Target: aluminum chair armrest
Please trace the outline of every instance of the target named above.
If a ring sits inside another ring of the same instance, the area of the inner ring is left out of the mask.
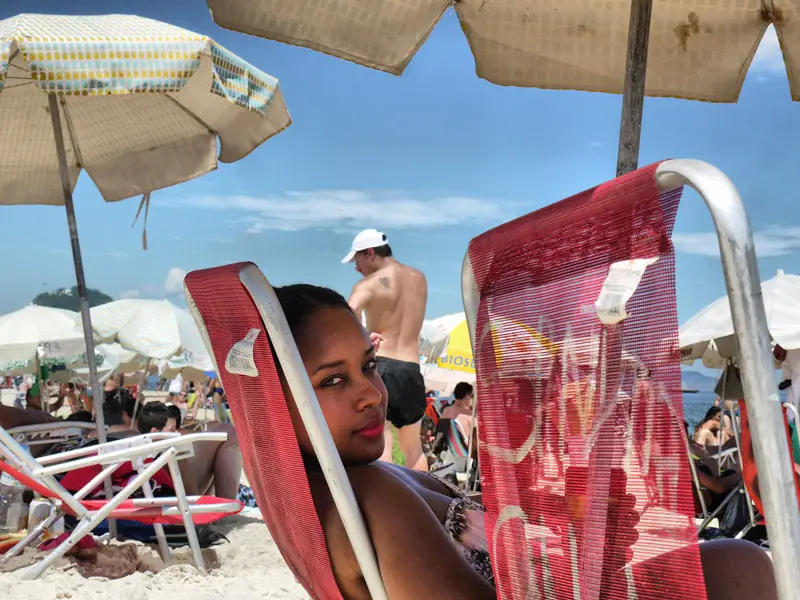
[[[138,436],[129,440],[137,440],[134,446],[123,447],[115,446],[108,451],[109,446],[104,444],[87,449],[95,451],[94,455],[74,460],[69,459],[63,462],[49,461],[58,463],[50,466],[43,466],[32,471],[37,476],[58,474],[68,471],[91,466],[125,462],[138,457],[158,454],[172,448],[181,449],[191,448],[195,442],[204,441],[223,441],[227,440],[227,434],[223,432],[180,435],[156,441],[147,441],[147,436]],[[138,442],[137,438],[143,438]]]
[[[171,439],[180,437],[180,433],[170,433],[156,432],[129,437],[111,441],[101,444],[67,451],[60,453],[38,458],[40,465],[45,465],[52,464],[83,457],[111,451],[115,449],[126,449],[134,446],[147,444],[164,439]]]
[[[139,446],[152,448],[153,444],[172,439],[175,443],[170,445],[184,445],[191,442],[202,441],[225,441],[228,433],[222,432],[215,432],[195,434],[186,434],[157,432],[116,440],[102,444],[68,451],[39,458],[39,463],[44,466],[58,463],[68,460],[99,454],[103,454],[107,456],[116,450],[126,450],[130,448]]]
[[[80,429],[88,432],[92,431],[96,431],[96,425],[89,423],[74,422],[68,421],[21,426],[6,430],[12,435],[19,435],[45,433],[66,429]]]

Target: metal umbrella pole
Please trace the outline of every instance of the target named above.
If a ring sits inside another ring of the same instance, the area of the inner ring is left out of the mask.
[[[76,275],[83,329],[86,346],[86,354],[94,402],[94,408],[99,444],[105,444],[107,440],[103,409],[103,390],[100,384],[97,371],[95,348],[87,290],[74,208],[72,193],[70,186],[64,139],[59,110],[59,98],[55,93],[48,93],[49,107],[58,159],[71,244]],[[104,490],[108,500],[113,498],[111,479],[107,478],[104,482]],[[110,519],[109,527],[112,537],[116,537],[116,523]]]
[[[653,0],[631,0],[626,69],[623,92],[622,109],[616,177],[636,170],[638,166],[646,77],[649,38]]]

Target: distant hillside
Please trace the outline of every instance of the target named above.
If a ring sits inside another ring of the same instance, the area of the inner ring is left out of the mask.
[[[689,369],[684,368],[681,372],[682,374],[683,387],[690,389],[696,389],[702,392],[713,392],[717,382],[717,379]]]
[[[77,285],[73,287],[39,294],[33,300],[34,305],[63,309],[74,311],[80,311],[80,302],[77,289]],[[90,307],[96,306],[111,302],[113,299],[106,294],[97,290],[89,288],[87,291],[87,297]]]

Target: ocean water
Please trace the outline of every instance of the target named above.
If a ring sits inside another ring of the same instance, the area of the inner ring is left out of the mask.
[[[694,431],[695,426],[701,421],[707,410],[715,404],[716,393],[708,391],[702,391],[695,393],[682,393],[683,401],[684,419],[689,423],[690,431]]]

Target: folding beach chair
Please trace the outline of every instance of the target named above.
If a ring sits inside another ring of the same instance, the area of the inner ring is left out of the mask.
[[[187,302],[212,357],[226,393],[243,455],[245,471],[266,524],[283,557],[299,582],[315,600],[334,600],[342,598],[334,578],[322,530],[311,494],[307,477],[272,353],[274,349],[299,409],[373,599],[385,600],[386,596],[369,537],[350,485],[277,299],[267,280],[254,264],[243,263],[188,273],[185,279]]]
[[[43,559],[25,572],[24,579],[35,579],[105,519],[124,519],[153,524],[162,556],[168,564],[171,556],[162,525],[184,525],[195,564],[202,572],[205,567],[194,525],[211,523],[225,516],[240,513],[242,506],[241,502],[209,496],[186,496],[177,461],[193,456],[193,443],[204,441],[225,441],[226,433],[208,433],[184,435],[173,433],[153,433],[47,456],[37,460],[6,431],[0,428],[0,472],[5,472],[36,493],[52,501],[55,507],[48,518],[32,530],[0,559],[0,565],[37,540],[63,513],[75,517],[79,522],[69,536]],[[132,463],[137,473],[111,500],[85,500],[88,494],[128,463]],[[101,467],[79,492],[71,494],[54,476],[97,466]],[[154,498],[150,482],[165,466],[169,472],[176,497]],[[129,499],[140,488],[145,498]]]
[[[762,433],[775,426],[778,416],[767,400],[776,393],[768,362],[768,338],[749,223],[734,187],[717,169],[697,161],[668,161],[636,171],[501,226],[472,240],[462,271],[462,291],[476,361],[479,450],[488,535],[499,598],[608,599],[694,597],[705,588],[700,564],[682,418],[673,249],[670,238],[683,184],[689,181],[704,197],[719,229],[724,269],[731,293],[739,345],[747,362],[746,388],[765,399],[758,407]],[[800,527],[800,514],[778,500],[789,466],[772,451],[772,441],[760,435],[757,456],[776,477],[770,511],[784,515],[792,531],[780,536],[782,561],[775,571],[791,582],[795,576],[787,567],[797,552],[791,542]],[[553,358],[509,351],[514,340],[494,323],[510,320],[521,324],[559,350]],[[566,389],[585,383],[590,392],[577,407]],[[623,368],[625,354],[636,357],[637,370]],[[598,341],[582,348],[580,340]],[[668,416],[671,405],[680,419]]]
[[[743,400],[738,400],[740,433],[738,437],[740,448],[743,481],[748,500],[752,505],[748,504],[750,522],[736,537],[742,538],[754,527],[758,525],[766,525],[765,514],[758,468],[754,457],[752,436],[750,428],[750,421],[748,413],[747,402]],[[789,422],[793,422],[797,427],[797,410],[791,403],[783,403],[784,419],[784,428],[788,455],[792,456],[792,446]],[[800,478],[795,471],[794,481],[798,502],[800,504]]]
[[[10,435],[24,446],[61,445],[80,442],[90,434],[97,431],[96,425],[92,423],[86,423],[65,421],[24,426],[7,430]]]

